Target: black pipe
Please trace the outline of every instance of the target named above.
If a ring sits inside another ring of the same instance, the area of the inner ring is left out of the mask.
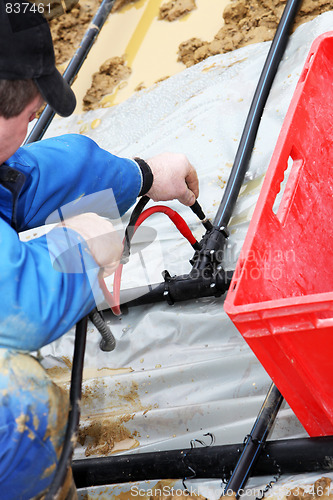
[[[224,193],[222,200],[214,220],[213,225],[217,227],[227,227],[238,197],[249,163],[263,111],[274,79],[280,62],[284,53],[288,40],[288,35],[302,0],[288,0],[284,10],[263,68],[245,124],[234,162]]]
[[[62,77],[71,85],[73,82],[89,52],[110,12],[116,0],[103,0],[81,42],[79,47],[69,63]],[[51,107],[47,105],[41,114],[37,122],[25,142],[27,144],[39,140],[43,137],[53,118],[55,113]]]
[[[237,498],[239,498],[239,492],[243,487],[247,480],[258,458],[277,415],[279,409],[283,400],[283,397],[275,385],[272,383],[249,436],[247,437],[244,448],[241,455],[225,488],[224,494],[230,495],[231,491],[235,493]]]
[[[87,317],[85,317],[76,324],[74,353],[72,367],[70,393],[70,408],[63,448],[57,467],[55,475],[44,500],[52,500],[57,498],[66,478],[67,473],[71,464],[72,457],[77,438],[77,433],[80,416],[80,409],[82,386],[82,378],[84,358],[86,342],[87,326]]]
[[[78,488],[138,481],[161,479],[182,479],[189,476],[191,470],[195,472],[195,477],[204,479],[213,478],[226,479],[230,478],[234,465],[239,458],[244,448],[244,443],[188,449],[183,449],[125,455],[118,455],[80,460],[74,460],[72,464],[74,480]],[[278,471],[277,467],[285,474],[293,474],[313,472],[323,473],[333,470],[333,435],[323,437],[275,440],[266,442],[262,452],[251,473],[252,476],[264,476],[275,475]]]

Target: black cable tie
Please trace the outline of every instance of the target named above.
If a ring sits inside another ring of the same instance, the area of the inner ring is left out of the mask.
[[[164,279],[165,288],[164,289],[163,296],[169,305],[174,305],[175,302],[174,301],[170,292],[169,284],[171,280],[171,277],[170,273],[166,270],[165,269],[162,273],[162,275]]]
[[[208,431],[205,435],[204,433],[204,436],[210,436],[211,440],[211,443],[208,445],[206,446],[212,446],[216,441],[215,435],[209,432]]]
[[[252,436],[249,434],[248,434],[244,437],[243,444],[246,445],[249,440],[252,440]]]
[[[186,467],[193,473],[191,476],[186,477],[182,479],[182,483],[185,491],[185,494],[189,494],[189,491],[186,485],[185,481],[190,480],[196,478],[197,475],[194,469],[193,469],[189,466]]]
[[[280,466],[275,459],[270,456],[269,453],[266,453],[266,457],[271,460],[273,464],[277,469],[277,471],[272,480],[267,483],[265,487],[261,490],[261,495],[254,500],[262,500],[265,496],[266,493],[271,489],[273,485],[277,483],[281,477],[282,473],[282,470]]]
[[[204,441],[201,440],[196,438],[190,440],[190,452],[187,454],[185,453],[182,458],[183,465],[184,464],[193,474],[192,476],[186,477],[182,480],[182,483],[187,493],[189,492],[185,483],[186,480],[193,479],[196,477],[196,472],[186,461],[191,453],[192,450],[196,448],[196,442],[204,447],[208,447],[212,445],[215,441],[215,437],[212,433],[208,432],[209,433],[204,434],[204,436],[210,436],[211,440],[210,444],[207,445]]]

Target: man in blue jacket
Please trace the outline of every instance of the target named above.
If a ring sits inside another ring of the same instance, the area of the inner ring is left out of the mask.
[[[193,204],[198,194],[198,180],[195,170],[184,155],[165,153],[144,161],[117,157],[102,149],[90,139],[80,135],[66,135],[20,147],[26,135],[28,125],[45,100],[59,115],[68,116],[75,110],[75,95],[55,68],[53,47],[48,25],[38,13],[23,8],[24,2],[9,2],[0,1],[0,280],[1,286],[0,325],[0,495],[2,500],[41,498],[51,483],[62,448],[68,410],[68,399],[51,380],[36,359],[29,354],[63,335],[96,306],[95,299],[99,295],[98,274],[102,267],[105,277],[115,271],[121,256],[122,247],[111,222],[102,216],[110,214],[97,202],[98,214],[90,206],[88,212],[69,210],[48,234],[26,242],[19,241],[18,232],[43,225],[54,215],[62,214],[62,207],[75,207],[77,200],[100,194],[104,204],[106,195],[111,190],[120,216],[134,204],[137,197],[147,193],[154,201],[176,199],[187,205]],[[69,236],[72,246],[80,246],[85,269],[75,269],[80,263],[65,258]],[[76,498],[70,477],[63,490],[63,498]]]

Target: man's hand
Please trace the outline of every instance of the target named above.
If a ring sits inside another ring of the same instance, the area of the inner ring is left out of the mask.
[[[196,171],[185,155],[176,153],[163,153],[146,160],[152,171],[154,178],[151,189],[146,193],[153,201],[164,201],[177,199],[182,203],[187,206],[193,205],[199,193],[199,185]]]
[[[103,277],[106,277],[114,273],[119,264],[123,249],[123,245],[117,232],[111,222],[101,217],[94,213],[86,213],[66,219],[60,226],[66,227],[72,229],[78,233],[84,238],[93,257],[96,262],[103,270]]]

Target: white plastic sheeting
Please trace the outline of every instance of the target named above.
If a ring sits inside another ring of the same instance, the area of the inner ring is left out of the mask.
[[[108,314],[107,320],[117,341],[116,351],[108,353],[99,350],[100,336],[90,323],[85,360],[86,373],[94,371],[96,376],[110,372],[110,376],[86,378],[84,388],[91,387],[94,396],[82,405],[82,427],[102,417],[118,423],[120,416],[128,415],[121,423],[135,438],[137,447],[124,452],[131,453],[181,448],[188,448],[192,439],[208,439],[203,437],[208,432],[215,436],[215,444],[238,443],[249,433],[270,384],[269,378],[223,310],[223,298],[207,298],[170,306],[164,303],[132,308],[120,318]],[[200,203],[209,217],[213,218],[223,194],[223,188],[228,178],[254,91],[270,45],[266,42],[242,48],[232,53],[214,56],[136,95],[116,107],[89,112],[83,115],[54,120],[46,136],[82,131],[106,149],[120,156],[147,158],[162,151],[184,152],[196,168],[200,179]],[[261,183],[268,165],[288,106],[312,42],[319,35],[333,28],[333,15],[331,11],[300,27],[291,37],[265,109],[246,179],[229,227],[231,232],[225,259],[227,268],[234,268],[259,192]],[[171,275],[189,272],[193,250],[164,215],[155,215],[146,223],[158,231],[155,242],[134,256],[124,269],[123,288],[144,284],[147,274],[152,283],[162,281],[161,272],[167,268]],[[306,436],[305,431],[285,402],[270,437],[274,439]],[[42,350],[44,366],[63,365],[63,356],[72,358],[74,330]],[[183,216],[199,240],[203,232],[202,226],[189,209],[171,201],[170,205]],[[108,490],[107,499],[129,489],[128,484]],[[78,445],[74,458],[84,458],[85,447]],[[131,368],[122,372],[95,371],[106,367],[114,369]],[[123,226],[128,222],[128,216],[118,223]],[[206,498],[217,498],[213,491]],[[97,487],[95,494],[102,492]]]

